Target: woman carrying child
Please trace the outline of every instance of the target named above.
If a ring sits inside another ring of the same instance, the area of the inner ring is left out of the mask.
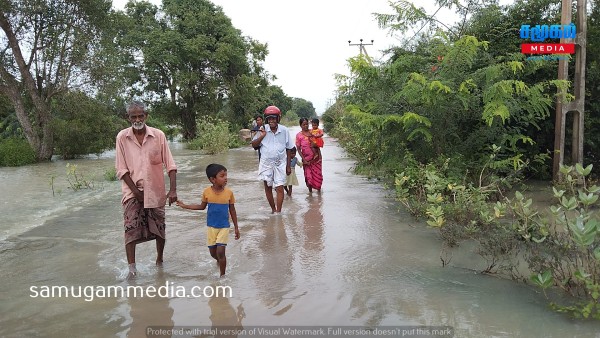
[[[299,122],[301,130],[296,136],[296,146],[300,155],[303,166],[306,185],[311,193],[313,189],[320,191],[321,189],[323,179],[322,172],[322,161],[320,149],[314,140],[314,137],[308,128],[309,123],[307,118],[301,118]]]

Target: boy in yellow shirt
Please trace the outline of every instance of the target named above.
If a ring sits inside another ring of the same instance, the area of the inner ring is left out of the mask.
[[[207,243],[210,254],[218,263],[221,277],[225,275],[227,261],[226,260],[225,249],[228,243],[230,226],[229,215],[234,225],[235,239],[238,240],[240,236],[237,219],[234,194],[230,189],[225,187],[227,183],[227,170],[223,165],[213,163],[208,165],[206,169],[207,176],[212,185],[203,191],[201,204],[192,204],[188,205],[179,199],[176,204],[184,209],[195,210],[205,210],[208,206],[207,217]]]

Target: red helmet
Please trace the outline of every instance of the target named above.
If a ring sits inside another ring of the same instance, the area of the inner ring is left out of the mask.
[[[276,116],[278,121],[279,121],[281,114],[281,112],[279,108],[273,105],[272,106],[268,106],[266,109],[265,107],[264,114],[266,120],[269,116]]]

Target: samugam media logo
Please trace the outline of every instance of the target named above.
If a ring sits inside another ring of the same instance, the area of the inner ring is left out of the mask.
[[[537,25],[533,26],[523,24],[520,29],[520,39],[528,39],[534,42],[543,42],[541,43],[525,43],[521,44],[521,52],[524,54],[575,54],[575,43],[542,43],[547,39],[574,39],[576,36],[576,27],[573,23],[566,25]]]

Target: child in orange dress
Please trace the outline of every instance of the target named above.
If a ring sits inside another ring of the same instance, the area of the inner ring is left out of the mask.
[[[324,147],[323,132],[319,127],[320,122],[318,118],[313,118],[311,122],[312,128],[310,131],[313,136],[312,141],[320,148]]]

